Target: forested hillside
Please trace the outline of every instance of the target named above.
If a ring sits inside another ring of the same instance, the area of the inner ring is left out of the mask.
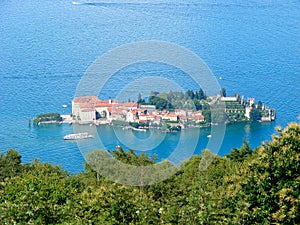
[[[177,173],[165,181],[149,186],[138,187],[126,186],[111,182],[100,176],[87,165],[85,171],[77,175],[70,175],[60,167],[41,162],[37,160],[30,163],[22,164],[20,154],[15,150],[7,150],[6,154],[0,155],[0,218],[1,224],[300,224],[300,123],[292,123],[283,130],[278,128],[278,134],[273,136],[271,141],[253,150],[249,146],[247,142],[240,148],[233,149],[229,155],[225,157],[214,156],[209,150],[202,151],[202,156],[195,156],[181,165]],[[114,157],[129,164],[140,165],[148,165],[155,162],[155,158],[149,159],[143,154],[138,156],[132,151],[127,153],[122,150],[113,151]],[[214,159],[207,169],[203,170],[199,168],[201,157],[206,157]]]

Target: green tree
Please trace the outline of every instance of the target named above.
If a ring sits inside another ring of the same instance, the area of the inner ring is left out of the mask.
[[[110,181],[99,174],[99,182],[95,181],[97,169],[105,169],[107,163],[111,163],[108,159],[115,158],[118,163],[109,167],[112,174],[117,167],[119,162],[137,166],[157,165],[155,157],[150,158],[145,154],[138,154],[132,150],[126,152],[122,149],[110,151],[96,151],[86,155],[86,159],[88,163],[87,171],[76,175],[69,176],[67,172],[58,167],[45,163],[41,163],[37,160],[26,165],[23,170],[10,176],[0,182],[0,221],[4,224],[168,224],[298,224],[300,216],[300,177],[300,123],[293,123],[283,130],[278,129],[278,135],[272,137],[271,141],[252,151],[247,141],[241,148],[233,149],[227,157],[220,157],[205,149],[200,156],[195,156],[174,167],[170,162],[164,161],[161,165],[165,168],[172,167],[173,175],[164,181],[149,186],[135,187],[118,184]],[[13,168],[21,164],[20,155],[14,150],[10,150],[4,155],[0,154],[0,165],[5,165],[9,162]],[[153,177],[159,176],[163,170],[159,170]],[[124,170],[124,176],[130,175]]]
[[[237,102],[241,103],[239,102],[241,102],[241,98],[240,94],[236,93],[235,95],[237,99]]]
[[[193,102],[195,106],[195,109],[198,110],[202,110],[202,106],[200,102],[198,101],[200,100],[194,99]]]
[[[195,92],[194,93],[194,99],[200,100],[199,99],[199,95],[197,91]]]
[[[42,164],[36,160],[30,166],[30,170],[22,174],[22,177],[14,177],[6,181],[1,194],[0,201],[0,221],[4,224],[59,224],[71,215],[73,207],[71,203],[73,196],[83,191],[84,187],[79,183],[81,181],[69,180],[66,172],[62,171],[60,167],[54,167],[49,164]]]
[[[188,90],[186,93],[187,99],[189,99],[193,100],[195,96],[194,92],[192,90]]]
[[[254,158],[250,161],[247,169],[243,173],[249,178],[243,180],[241,186],[243,195],[248,203],[247,212],[244,224],[298,224],[300,216],[300,184],[299,180],[300,168],[300,124],[295,123],[291,123],[285,130],[278,129],[279,136],[273,136],[273,140],[269,143],[262,145],[257,151]]]
[[[206,96],[203,90],[200,88],[198,92],[198,96],[199,100],[205,100],[206,98]]]
[[[149,104],[155,105],[156,107],[156,109],[161,110],[167,109],[168,110],[172,110],[173,108],[172,104],[167,100],[161,97],[159,97],[155,96],[157,97],[152,97],[150,101],[149,99]]]
[[[179,100],[183,100],[184,99],[184,95],[182,91],[178,93],[178,96]]]
[[[257,109],[262,110],[262,107],[263,105],[261,101],[258,101]]]
[[[202,112],[203,117],[204,115],[205,120],[207,123],[211,123],[211,111],[210,107],[207,103],[203,105]]]
[[[37,115],[36,118],[33,119],[33,122],[36,123],[50,121],[54,121],[58,122],[62,121],[62,118],[60,114],[59,113],[55,113],[51,112],[53,113],[46,113]]]
[[[129,150],[128,153],[125,152],[122,147],[117,150],[113,150],[112,152],[114,157],[118,160],[122,161],[124,163],[137,166],[145,166],[150,165],[155,163],[157,159],[157,155],[152,155],[154,156],[150,157],[144,153],[137,155],[134,150]]]
[[[21,163],[21,156],[16,149],[8,149],[5,155],[3,156],[1,153],[0,158],[0,181],[4,181],[5,178],[10,177],[10,178],[15,176],[21,173],[23,169],[23,167]]]
[[[278,129],[279,135],[272,137],[272,141],[261,146],[252,152],[251,156],[246,156],[242,161],[230,160],[233,169],[229,176],[225,176],[224,192],[226,193],[225,198],[219,202],[220,206],[227,209],[231,224],[298,224],[300,202],[299,193],[299,166],[300,154],[299,150],[300,138],[300,124],[292,123],[284,130]]]
[[[260,110],[254,107],[253,107],[250,112],[250,120],[253,121],[257,121],[261,120],[262,114]]]
[[[221,88],[220,93],[220,94],[222,97],[226,97],[226,89],[225,88]]]
[[[143,102],[143,100],[141,94],[141,93],[138,94],[137,103],[139,104]]]
[[[242,147],[238,148],[235,148],[230,151],[230,153],[226,155],[230,160],[237,161],[243,161],[248,158],[251,154],[252,156],[253,150],[250,148],[249,143],[250,142],[244,141]]]
[[[174,96],[173,92],[170,90],[167,96],[167,100],[171,103],[172,103]]]

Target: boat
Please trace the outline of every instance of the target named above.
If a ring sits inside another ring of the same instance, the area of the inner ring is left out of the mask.
[[[208,134],[210,135],[207,135],[207,138],[211,138],[212,135]]]
[[[72,1],[72,4],[75,5],[80,5],[81,3],[80,2]]]
[[[65,104],[62,105],[63,108],[67,108],[69,106]]]
[[[65,136],[64,135],[64,140],[78,140],[82,139],[93,138],[93,135],[91,135],[86,132],[82,133],[69,134]]]
[[[146,129],[136,128],[132,128],[132,130],[139,131],[147,132],[146,131]]]

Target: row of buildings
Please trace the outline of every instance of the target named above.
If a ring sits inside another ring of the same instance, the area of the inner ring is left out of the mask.
[[[197,111],[176,109],[174,112],[169,112],[166,110],[157,110],[154,105],[139,105],[134,102],[130,102],[120,103],[116,100],[101,100],[94,96],[85,96],[81,97],[73,98],[72,105],[72,116],[74,120],[80,123],[90,123],[102,118],[106,120],[108,123],[114,120],[129,122],[150,122],[153,124],[159,124],[163,121],[176,122],[180,121],[183,122],[192,121],[196,123],[202,122],[206,121],[204,117],[201,110]]]
[[[264,122],[267,121],[274,121],[275,119],[275,110],[266,106],[261,103],[261,105],[257,104],[255,104],[255,98],[248,98],[246,101],[242,95],[241,99],[238,94],[233,97],[223,97],[222,96],[221,101],[225,102],[225,111],[227,116],[229,120],[250,120],[251,118],[251,111],[254,109],[258,109],[261,116],[260,120]]]
[[[72,115],[73,121],[80,123],[89,123],[99,121],[110,123],[113,121],[117,121],[145,123],[148,122],[152,124],[161,124],[162,121],[173,122],[180,122],[184,124],[188,122],[197,123],[205,122],[205,118],[202,114],[202,110],[195,111],[191,110],[175,109],[173,113],[166,110],[157,110],[154,105],[140,105],[134,102],[128,102],[120,103],[116,100],[101,100],[94,96],[75,97],[72,102]],[[251,112],[254,108],[259,109],[261,116],[260,121],[271,121],[275,120],[275,110],[261,104],[255,105],[255,99],[250,97],[247,101],[237,95],[233,97],[222,97],[219,99],[225,103],[225,114],[229,122],[236,121],[243,121],[251,119]]]

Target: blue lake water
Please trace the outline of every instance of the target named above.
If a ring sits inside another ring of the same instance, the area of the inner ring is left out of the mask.
[[[161,1],[155,0],[150,3],[130,0],[125,3],[118,1],[89,1],[88,4],[72,5],[70,1],[53,0],[33,1],[1,0],[0,5],[0,110],[0,151],[4,152],[9,148],[15,148],[23,155],[23,161],[30,161],[37,157],[44,161],[61,165],[70,172],[81,172],[84,159],[76,143],[63,141],[63,136],[74,131],[70,125],[55,125],[36,127],[28,125],[28,118],[32,118],[39,113],[56,111],[64,114],[71,113],[70,104],[82,75],[97,58],[109,50],[123,44],[148,40],[160,40],[175,43],[192,51],[204,60],[217,78],[222,77],[219,84],[226,89],[229,96],[237,92],[248,97],[254,97],[277,110],[277,121],[270,123],[242,123],[227,126],[224,140],[219,152],[220,156],[226,154],[232,148],[241,146],[244,139],[248,140],[252,147],[257,146],[263,141],[269,140],[276,126],[285,126],[292,121],[296,121],[299,114],[300,96],[300,2],[291,0],[265,1],[257,0],[247,1],[237,0]],[[184,78],[181,71],[164,66],[147,64],[146,66],[134,65],[121,71],[124,75],[121,80],[115,73],[100,94],[99,98],[104,99],[114,96],[126,85],[144,77],[159,76],[173,81],[185,89],[197,87],[192,80]],[[180,133],[168,135],[158,147],[148,153],[157,153],[160,159],[166,159],[178,141]],[[113,148],[120,142],[115,138],[113,128],[104,126],[96,128],[108,150]],[[207,145],[210,128],[201,129],[195,154],[199,153]],[[69,104],[68,108],[62,108],[62,104]],[[155,84],[148,84],[151,88],[155,89]]]

